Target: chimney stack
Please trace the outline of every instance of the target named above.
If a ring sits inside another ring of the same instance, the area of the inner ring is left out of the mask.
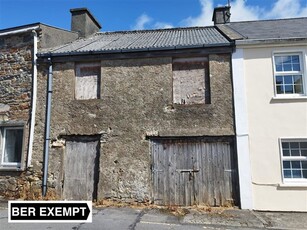
[[[77,32],[79,33],[79,37],[87,37],[97,32],[102,28],[100,24],[91,13],[87,8],[74,8],[76,9],[71,9],[70,11],[72,15],[71,22],[71,31]]]
[[[230,10],[230,6],[224,6],[222,7],[216,7],[214,10],[212,20],[214,23],[214,25],[221,24],[231,23],[230,22],[230,17],[231,15]]]

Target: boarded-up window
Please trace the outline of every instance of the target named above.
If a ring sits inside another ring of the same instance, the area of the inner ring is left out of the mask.
[[[209,84],[208,63],[207,58],[190,58],[186,59],[173,59],[173,102],[176,104],[199,104],[210,103],[210,89]]]
[[[95,99],[100,98],[100,64],[98,63],[91,63],[87,64],[83,63],[81,64],[77,64],[76,66],[76,70],[75,91],[75,98],[78,99]]]

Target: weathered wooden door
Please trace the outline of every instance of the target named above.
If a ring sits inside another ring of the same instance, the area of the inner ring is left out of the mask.
[[[238,183],[235,157],[232,145],[230,141],[214,139],[156,139],[151,141],[152,154],[153,196],[156,204],[165,205],[178,205],[187,206],[196,204],[200,204],[214,206],[221,206],[238,205]]]
[[[92,200],[96,198],[97,188],[97,180],[99,164],[99,140],[89,140],[86,138],[81,138],[73,140],[66,140],[66,150],[64,162],[64,176],[63,195],[64,199],[73,200]]]

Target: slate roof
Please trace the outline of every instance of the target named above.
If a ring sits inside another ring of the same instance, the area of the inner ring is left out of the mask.
[[[178,49],[202,47],[225,46],[230,46],[231,43],[214,27],[191,27],[189,28],[161,29],[155,30],[124,31],[114,32],[100,32],[88,38],[80,39],[68,44],[48,50],[43,51],[40,55],[45,56],[48,52],[55,56],[57,55],[91,53],[104,53],[125,52],[144,51],[157,50]]]
[[[292,18],[288,19],[266,20],[253,21],[237,22],[232,22],[225,25],[230,28],[239,34],[242,35],[243,39],[265,40],[276,39],[280,39],[303,38],[307,38],[307,17],[303,18]]]

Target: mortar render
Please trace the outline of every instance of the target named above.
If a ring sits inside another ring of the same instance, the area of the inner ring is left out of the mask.
[[[104,134],[101,143],[100,169],[98,187],[98,199],[111,198],[126,200],[149,201],[152,195],[151,167],[151,159],[148,139],[145,135],[176,136],[233,136],[234,132],[231,77],[230,72],[230,54],[221,54],[217,55],[209,55],[209,64],[211,91],[211,104],[193,105],[174,105],[172,99],[172,57],[160,58],[128,59],[116,60],[101,60],[101,99],[81,100],[74,100],[75,63],[71,62],[63,63],[53,63],[54,72],[51,129],[51,137],[57,144],[63,135],[89,135]],[[52,186],[61,195],[63,160],[65,156],[65,145],[53,145],[50,155],[49,168],[49,180],[53,182]],[[43,135],[44,115],[46,87],[46,68],[41,66],[39,77],[39,105],[36,131],[39,137]],[[37,140],[34,159],[42,159],[43,140]]]

